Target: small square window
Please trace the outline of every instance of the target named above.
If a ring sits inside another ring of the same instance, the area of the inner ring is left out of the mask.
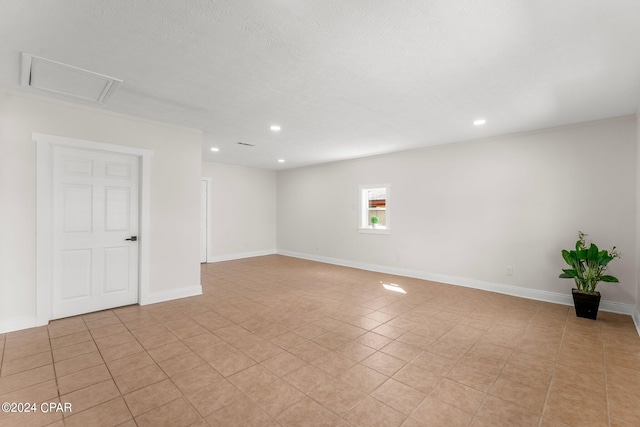
[[[390,212],[389,207],[390,203],[390,184],[378,185],[360,186],[360,196],[359,231],[373,233],[388,233],[390,228]]]

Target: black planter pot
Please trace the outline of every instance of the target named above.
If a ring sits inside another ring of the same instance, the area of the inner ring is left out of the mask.
[[[579,292],[575,287],[572,291],[576,316],[595,320],[597,317],[599,305],[601,297],[600,292],[595,292],[595,294],[588,294]]]

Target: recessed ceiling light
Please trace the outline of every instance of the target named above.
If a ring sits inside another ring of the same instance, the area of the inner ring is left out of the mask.
[[[278,125],[273,125],[269,128],[273,131],[280,131],[281,129],[282,128]]]
[[[484,119],[478,119],[473,122],[473,124],[476,126],[480,126],[485,124],[486,122],[486,120]]]
[[[286,161],[283,159],[279,159],[278,161],[279,163],[283,163]]]
[[[220,151],[219,148],[215,147],[211,147],[210,151],[211,150],[213,152],[218,152]]]

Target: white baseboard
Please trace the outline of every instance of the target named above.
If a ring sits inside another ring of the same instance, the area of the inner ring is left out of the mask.
[[[221,255],[208,257],[207,260],[208,263],[213,263],[217,262],[234,260],[246,258],[258,257],[259,256],[273,255],[278,252],[274,249],[265,250],[248,252],[237,253]]]
[[[360,269],[371,271],[426,280],[442,283],[489,291],[518,297],[572,306],[573,300],[571,295],[503,284],[489,282],[466,278],[430,273],[422,271],[372,264],[351,261],[284,250],[278,250],[277,254],[293,257]],[[637,316],[636,326],[640,325],[640,314],[637,307],[632,304],[627,304],[602,300],[599,309],[604,311]]]
[[[0,321],[0,334],[41,326],[43,326],[42,324],[38,324],[38,320],[35,315],[32,317],[24,317]]]
[[[200,285],[195,286],[153,293],[148,293],[146,296],[140,295],[140,305],[146,305],[188,297],[200,295],[202,294],[202,286]],[[49,321],[39,322],[37,316],[26,317],[4,320],[0,320],[0,334],[18,331],[20,330],[47,325]]]
[[[189,287],[169,290],[160,292],[148,293],[144,298],[140,298],[140,306],[151,304],[163,302],[177,299],[195,296],[202,295],[202,286],[200,285]]]
[[[632,317],[638,333],[640,336],[640,306],[639,306],[637,307],[636,307],[633,313]]]

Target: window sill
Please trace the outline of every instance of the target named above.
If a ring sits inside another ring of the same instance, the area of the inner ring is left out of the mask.
[[[359,227],[358,230],[359,233],[372,234],[390,234],[390,230],[387,228],[380,228],[364,227],[366,228]]]

